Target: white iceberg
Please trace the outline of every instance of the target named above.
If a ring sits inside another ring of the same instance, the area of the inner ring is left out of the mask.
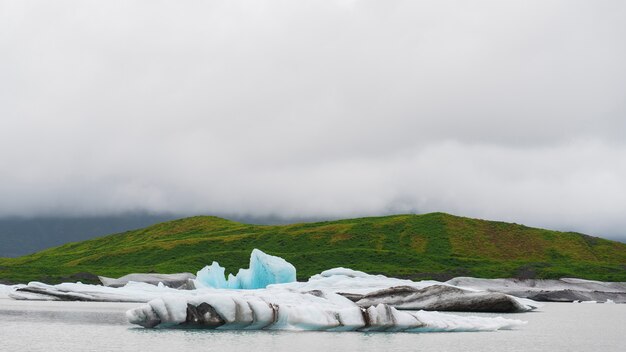
[[[334,268],[313,276],[306,282],[297,282],[280,285],[270,285],[269,288],[278,287],[304,292],[316,290],[340,294],[354,301],[360,306],[366,307],[371,305],[386,304],[398,309],[415,310],[469,311],[474,312],[519,312],[530,311],[541,306],[532,300],[519,298],[506,294],[458,287],[437,281],[427,280],[416,282],[409,280],[391,278],[381,275],[371,275],[366,273],[345,268]]]
[[[197,277],[190,273],[163,274],[153,273],[133,273],[117,278],[111,278],[102,276],[98,276],[99,280],[104,286],[113,287],[120,287],[124,286],[130,282],[141,282],[156,285],[160,283],[166,286],[174,288],[181,288],[183,289],[188,287],[189,280],[193,280]]]
[[[4,298],[9,296],[9,294],[13,292],[17,289],[26,286],[24,285],[8,285],[0,284],[0,298]]]
[[[271,284],[278,284],[296,282],[296,270],[294,266],[282,258],[269,255],[255,248],[251,253],[249,269],[240,269],[236,275],[229,274],[227,281],[224,275],[225,269],[214,261],[211,266],[207,266],[197,272],[197,276],[194,282],[197,288],[217,288],[240,289],[253,289],[264,288]]]
[[[77,283],[65,283],[54,285],[45,284],[40,282],[31,282],[27,285],[23,285],[8,293],[8,297],[18,300],[44,300],[49,301],[53,300],[62,301],[85,301],[108,302],[130,302],[143,303],[169,293],[185,292],[162,285],[155,286],[150,284],[137,282],[130,282],[122,287],[109,287],[96,285]]]
[[[13,286],[8,285],[0,284],[0,293],[7,293],[13,290]]]
[[[608,302],[609,300],[618,303],[626,303],[626,282],[606,282],[572,278],[550,279],[487,279],[467,277],[457,277],[445,283],[459,287],[498,292],[539,301],[564,302],[589,301]]]
[[[327,270],[319,274],[314,275],[305,282],[295,282],[281,285],[281,287],[305,291],[316,290],[327,290],[339,293],[362,294],[366,294],[374,291],[397,286],[410,286],[419,289],[433,285],[442,283],[438,281],[430,280],[419,281],[417,282],[409,280],[388,277],[381,275],[373,275],[363,272],[341,267]]]
[[[245,291],[219,290],[194,296],[190,295],[165,295],[137,308],[129,310],[126,314],[129,322],[146,327],[170,327],[177,326],[232,330],[232,329],[255,330],[263,329],[274,330],[381,331],[400,331],[413,332],[436,331],[489,331],[514,328],[526,323],[522,321],[502,318],[470,317],[423,311],[400,311],[388,305],[380,304],[365,308],[338,294],[327,292],[300,293],[278,288]]]

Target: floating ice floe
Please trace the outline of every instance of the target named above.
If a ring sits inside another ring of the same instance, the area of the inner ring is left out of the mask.
[[[400,311],[388,305],[380,304],[367,307],[360,307],[349,299],[335,293],[318,291],[309,293],[294,292],[276,287],[267,289],[246,291],[215,290],[216,292],[192,296],[167,295],[127,312],[129,322],[146,327],[192,327],[212,329],[275,330],[381,331],[399,331],[414,332],[437,331],[476,331],[510,329],[525,324],[523,321],[501,318],[465,317],[435,312],[417,311]]]
[[[157,286],[145,283],[134,282],[130,282],[124,286],[119,288],[77,283],[65,283],[54,285],[50,285],[39,282],[31,282],[8,293],[9,297],[19,300],[43,300],[66,301],[85,301],[108,302],[128,302],[143,303],[161,296],[168,293],[175,293],[184,291],[171,288],[161,285]]]
[[[8,285],[0,284],[0,298],[6,297],[10,294],[9,293],[13,292],[17,289],[23,287],[25,287],[25,285]]]
[[[432,280],[428,280],[416,282],[409,280],[391,278],[381,275],[371,275],[366,273],[345,268],[334,268],[313,276],[306,282],[297,282],[281,285],[272,285],[268,287],[279,287],[303,292],[320,291],[337,293],[353,301],[359,306],[364,307],[381,304],[386,304],[398,309],[411,310],[468,311],[473,312],[522,312],[534,309],[539,306],[536,302],[526,299],[517,298],[506,294],[462,288]]]
[[[189,287],[189,281],[194,279],[197,277],[190,273],[163,274],[153,273],[133,273],[117,278],[110,278],[102,276],[97,276],[103,285],[109,287],[122,287],[131,282],[141,282],[156,285],[160,283],[168,287],[184,289]]]
[[[488,291],[506,293],[514,296],[527,298],[537,301],[560,302],[592,301],[605,302],[612,301],[616,303],[626,303],[626,282],[606,282],[572,278],[563,278],[558,280],[550,279],[486,279],[467,277],[460,277],[449,280],[445,283],[464,288],[469,288]]]

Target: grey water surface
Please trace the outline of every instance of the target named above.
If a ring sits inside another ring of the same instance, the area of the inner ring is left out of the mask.
[[[280,331],[234,331],[145,329],[128,324],[123,312],[138,305],[133,303],[53,302],[19,301],[0,298],[0,351],[66,352],[83,351],[232,351],[316,351],[484,351],[626,351],[626,305],[614,304],[592,304],[548,303],[537,312],[514,314],[472,314],[456,313],[467,315],[499,316],[527,321],[527,325],[515,330],[490,332],[414,333],[304,332]]]

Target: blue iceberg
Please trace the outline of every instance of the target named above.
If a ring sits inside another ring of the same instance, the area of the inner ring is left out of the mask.
[[[210,266],[206,266],[197,273],[197,277],[194,282],[197,288],[247,289],[256,289],[265,288],[270,284],[290,283],[296,281],[296,270],[294,266],[282,258],[269,255],[255,248],[251,253],[250,262],[250,267],[247,269],[240,269],[236,275],[229,274],[227,281],[225,278],[225,268],[220,266],[215,260]]]

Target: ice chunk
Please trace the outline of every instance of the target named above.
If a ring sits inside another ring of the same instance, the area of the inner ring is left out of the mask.
[[[150,300],[172,292],[186,292],[163,286],[160,287],[145,283],[130,282],[123,287],[118,288],[108,287],[78,283],[64,283],[56,285],[50,285],[38,282],[31,282],[27,285],[19,287],[8,293],[9,297],[20,300],[49,300],[82,301],[117,302],[146,302]]]
[[[364,278],[373,276],[364,272],[351,269],[342,267],[338,267],[336,268],[328,269],[319,274],[313,277],[324,277],[341,276],[345,276],[353,278],[359,278],[357,277]]]
[[[381,275],[373,275],[345,268],[334,268],[312,276],[307,282],[295,282],[283,285],[281,287],[306,291],[317,290],[356,294],[366,294],[374,291],[397,286],[410,286],[419,289],[442,283],[437,281],[428,280],[416,282],[409,280],[388,277]]]
[[[229,288],[234,289],[249,289],[264,288],[271,284],[289,283],[296,281],[296,270],[294,266],[282,258],[274,256],[268,255],[258,249],[254,249],[251,254],[249,269],[240,269],[237,275],[232,281],[232,276],[229,277]]]
[[[228,280],[225,279],[224,274],[225,269],[216,262],[213,262],[211,266],[207,266],[199,271],[195,282],[197,288],[218,288],[241,289],[255,289],[264,288],[271,284],[277,284],[295,282],[296,278],[296,270],[294,266],[282,258],[269,255],[255,248],[251,253],[250,262],[250,267],[247,269],[240,269],[236,275],[229,274]]]
[[[0,293],[7,293],[14,290],[14,287],[9,285],[0,284]]]
[[[458,277],[445,282],[448,284],[460,287],[500,292],[518,297],[528,298],[537,301],[569,302],[580,301],[605,301],[609,299],[618,303],[626,303],[626,282],[605,282],[589,280],[569,278],[553,279],[487,279],[467,277]]]
[[[104,286],[113,287],[121,287],[130,282],[142,282],[154,285],[162,284],[165,286],[175,288],[185,288],[189,280],[195,279],[197,277],[190,273],[161,274],[153,273],[133,273],[117,278],[110,278],[102,276],[98,276],[99,279]]]
[[[213,261],[212,265],[203,267],[204,268],[197,272],[195,283],[197,287],[224,288],[228,286],[224,276],[225,268],[220,266],[218,262]]]
[[[334,268],[313,276],[306,282],[297,282],[280,285],[269,285],[270,288],[279,288],[301,291],[321,291],[338,293],[356,302],[362,306],[385,304],[401,309],[488,312],[520,312],[532,310],[540,306],[531,300],[519,298],[504,294],[456,287],[449,284],[430,280],[416,282],[409,280],[388,277],[381,275],[371,275],[366,273],[345,268]]]
[[[7,297],[13,292],[19,288],[26,286],[24,285],[8,285],[0,284],[0,298],[5,298]]]
[[[382,304],[365,308],[360,307],[353,302],[337,294],[320,292],[313,294],[302,293],[278,289],[265,289],[261,290],[215,290],[199,295],[165,295],[127,312],[127,318],[132,323],[147,327],[168,327],[176,325],[200,327],[211,329],[237,329],[256,330],[261,329],[278,330],[383,331],[405,331],[409,332],[428,331],[475,331],[508,329],[523,325],[523,321],[499,318],[471,317],[420,311],[400,311],[388,305]]]
[[[379,304],[386,304],[402,310],[431,310],[477,312],[496,312],[500,313],[523,312],[533,309],[516,298],[502,293],[479,291],[471,291],[447,285],[433,285],[422,289],[417,289],[410,286],[398,286],[369,293],[360,297],[352,297],[359,306],[366,307]]]

